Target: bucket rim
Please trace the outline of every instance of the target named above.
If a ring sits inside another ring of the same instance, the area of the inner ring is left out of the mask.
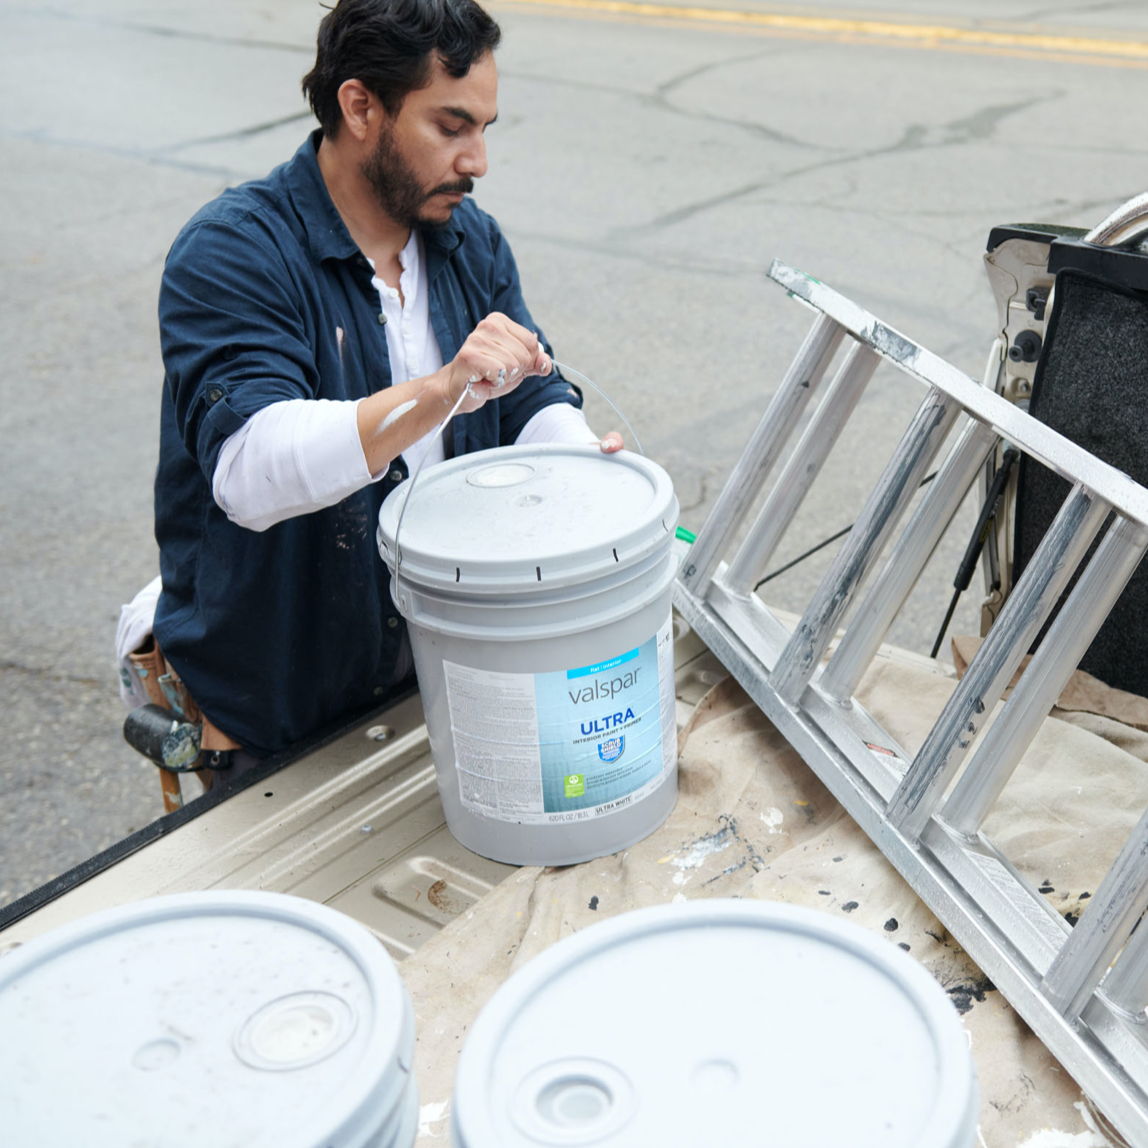
[[[652,499],[642,512],[620,533],[571,547],[559,555],[507,558],[494,547],[485,554],[450,550],[449,544],[429,551],[407,540],[407,522],[400,537],[402,580],[447,591],[468,580],[471,592],[491,594],[520,593],[577,585],[643,560],[663,545],[672,546],[680,509],[669,474],[653,460],[626,450],[606,455],[594,444],[544,443],[493,448],[460,456],[427,468],[414,493],[416,511],[421,497],[455,474],[498,464],[512,466],[527,459],[568,457],[599,462],[604,466],[623,466],[642,475],[652,485]],[[376,540],[382,561],[395,573],[394,533],[413,484],[408,478],[388,495],[379,511]]]
[[[335,944],[358,968],[370,994],[372,1040],[385,1047],[361,1057],[319,1110],[294,1125],[291,1144],[319,1146],[335,1139],[351,1148],[367,1148],[380,1128],[388,1128],[403,1118],[399,1108],[412,1078],[415,1033],[413,1009],[406,987],[386,949],[365,926],[333,908],[289,894],[248,890],[211,890],[165,894],[91,913],[61,925],[27,941],[0,960],[0,994],[57,959],[93,943],[140,926],[215,916],[225,916],[285,923],[308,930]],[[283,1129],[273,1129],[277,1143],[283,1143]],[[332,1120],[331,1111],[342,1113]]]
[[[714,898],[682,904],[664,904],[633,910],[591,926],[556,943],[519,970],[498,989],[474,1023],[459,1060],[453,1096],[453,1124],[459,1148],[487,1148],[501,1143],[501,1134],[491,1116],[493,1106],[489,1078],[503,1039],[523,1009],[565,972],[608,949],[640,938],[714,926],[740,925],[773,928],[827,942],[869,962],[892,981],[913,1004],[932,1037],[937,1056],[937,1088],[931,1113],[915,1132],[914,1145],[923,1148],[969,1148],[974,1142],[979,1110],[979,1089],[964,1030],[941,986],[917,960],[857,924],[834,920],[816,909],[769,901]]]

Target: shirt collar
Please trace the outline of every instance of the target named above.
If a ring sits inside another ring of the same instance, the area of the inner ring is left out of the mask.
[[[287,179],[298,214],[308,237],[309,246],[316,260],[321,261],[329,258],[348,259],[359,255],[359,250],[331,199],[318,164],[317,151],[323,134],[318,128],[304,141],[288,165]]]
[[[316,129],[302,144],[288,165],[288,181],[295,204],[307,234],[311,250],[318,262],[329,258],[346,259],[357,257],[360,252],[332,201],[318,164],[317,153],[322,137],[321,129]],[[421,232],[425,244],[428,269],[432,277],[463,241],[463,230],[453,217],[445,226]]]

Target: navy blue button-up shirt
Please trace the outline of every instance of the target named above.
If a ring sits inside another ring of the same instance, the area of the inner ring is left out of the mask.
[[[251,750],[272,753],[374,703],[393,688],[404,626],[389,596],[389,575],[375,547],[375,527],[382,500],[407,473],[400,457],[384,479],[321,511],[289,519],[259,534],[230,522],[212,498],[211,481],[221,445],[247,418],[270,403],[288,399],[359,399],[390,385],[389,355],[371,270],[330,200],[317,163],[318,133],[266,178],[227,191],[202,209],[181,232],[168,255],[158,305],[165,370],[155,505],[163,588],[153,629],[165,654],[211,722]],[[512,252],[494,220],[466,198],[446,228],[424,232],[431,322],[445,363],[450,361],[481,319],[497,310],[532,330],[538,330],[525,305]],[[455,454],[511,444],[534,413],[554,402],[582,405],[579,393],[557,374],[527,381],[511,393],[451,422]]]

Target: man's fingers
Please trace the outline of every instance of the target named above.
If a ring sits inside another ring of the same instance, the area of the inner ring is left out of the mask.
[[[507,378],[516,378],[532,373],[537,357],[536,339],[530,335],[528,343],[509,330],[496,328],[493,324],[478,328],[468,341],[469,349],[496,358],[505,369]],[[517,329],[528,336],[523,328]]]
[[[624,440],[622,435],[618,432],[613,431],[606,434],[602,439],[600,443],[600,448],[603,453],[614,453],[624,448]]]
[[[475,333],[479,335],[485,335],[502,345],[522,347],[528,361],[535,353],[539,342],[537,334],[517,323],[500,313],[491,313],[477,327]]]
[[[493,354],[467,348],[467,353],[460,356],[468,385],[475,386],[487,384],[493,385],[498,383],[500,372],[505,375],[505,367],[501,358]]]
[[[550,375],[554,368],[549,355],[543,350],[540,336],[500,313],[491,313],[482,320],[460,350],[459,359],[472,385],[480,381],[492,384],[495,393],[507,387],[513,388],[529,375]],[[493,396],[485,393],[483,399]]]

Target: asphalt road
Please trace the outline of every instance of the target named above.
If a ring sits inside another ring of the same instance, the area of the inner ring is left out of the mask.
[[[686,526],[698,527],[811,317],[762,274],[775,255],[817,276],[978,378],[993,335],[994,310],[980,258],[991,225],[1026,220],[1091,225],[1148,183],[1141,117],[1148,89],[1148,11],[1142,3],[1075,4],[1060,0],[896,0],[876,15],[857,2],[784,8],[738,0],[691,0],[693,16],[590,1],[495,3],[502,26],[500,120],[489,136],[491,170],[476,194],[512,239],[530,305],[561,355],[609,391],[677,482]],[[312,125],[299,91],[322,10],[310,0],[58,0],[50,6],[0,1],[0,906],[161,813],[157,776],[124,745],[111,646],[120,605],[157,571],[150,509],[161,379],[154,304],[165,252],[180,226],[209,197],[288,158]],[[922,394],[887,366],[879,371],[778,560],[849,523]],[[893,638],[918,650],[930,646],[962,542],[939,552]],[[772,601],[795,609],[833,550],[773,583]],[[978,612],[970,599],[955,628],[975,632]],[[591,396],[591,422],[605,430],[612,416]]]

